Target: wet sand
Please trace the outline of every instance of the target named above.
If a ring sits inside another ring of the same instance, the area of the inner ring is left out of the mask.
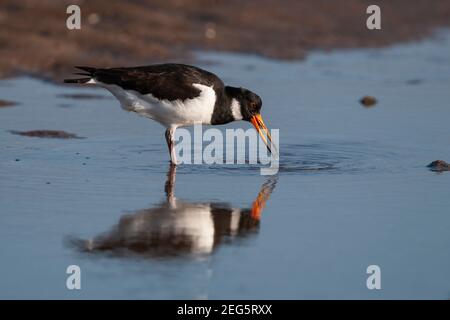
[[[73,71],[72,65],[118,66],[147,64],[162,61],[189,61],[195,57],[191,55],[192,50],[205,50],[249,53],[284,59],[302,58],[309,50],[385,46],[400,41],[416,40],[430,34],[435,27],[450,25],[450,2],[442,0],[427,1],[418,0],[412,5],[409,0],[381,1],[376,2],[382,7],[382,30],[370,31],[366,28],[366,8],[373,2],[362,0],[330,1],[324,0],[290,0],[281,2],[273,0],[250,1],[200,0],[188,1],[170,0],[132,1],[74,0],[69,4],[80,4],[82,12],[82,30],[70,32],[65,25],[67,3],[63,1],[43,0],[3,0],[0,5],[0,77],[25,74],[60,80]]]

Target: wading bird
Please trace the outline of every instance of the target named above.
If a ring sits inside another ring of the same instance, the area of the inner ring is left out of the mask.
[[[264,123],[260,113],[262,101],[258,95],[244,88],[226,86],[219,77],[212,73],[193,66],[169,63],[148,66],[124,68],[99,68],[80,66],[75,67],[83,71],[75,74],[85,77],[74,79],[65,79],[65,83],[95,84],[105,88],[111,92],[119,101],[124,110],[133,112],[161,123],[166,129],[165,135],[172,163],[177,164],[174,144],[175,128],[197,124],[219,125],[239,120],[250,121],[260,135],[270,153],[271,151],[272,140],[268,129]]]

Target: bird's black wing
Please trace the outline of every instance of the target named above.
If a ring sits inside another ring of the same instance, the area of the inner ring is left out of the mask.
[[[156,99],[173,101],[179,99],[183,100],[195,98],[200,94],[200,90],[192,85],[195,83],[212,86],[216,92],[223,90],[224,86],[223,82],[214,74],[196,67],[182,64],[157,64],[159,65],[125,68],[105,68],[77,67],[96,80],[106,84],[115,84],[126,90],[133,90],[143,94],[152,94]]]

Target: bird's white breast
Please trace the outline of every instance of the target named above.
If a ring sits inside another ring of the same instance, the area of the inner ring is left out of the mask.
[[[125,90],[116,85],[100,84],[110,91],[120,102],[123,109],[135,112],[143,116],[151,118],[159,122],[167,127],[176,126],[189,126],[197,123],[206,124],[210,124],[216,100],[216,95],[213,88],[205,85],[195,83],[192,85],[200,90],[199,96],[191,99],[168,101],[170,100],[159,100],[151,94],[141,94],[133,90]]]
[[[129,237],[140,233],[151,232],[162,235],[172,235],[189,241],[191,245],[191,253],[198,254],[209,253],[213,250],[215,231],[213,217],[211,212],[211,208],[209,204],[193,203],[187,203],[179,202],[177,208],[162,212],[158,211],[153,212],[152,220],[148,217],[149,210],[143,210],[143,215],[137,215],[133,216],[132,223],[128,224],[126,228],[120,229],[127,232]]]

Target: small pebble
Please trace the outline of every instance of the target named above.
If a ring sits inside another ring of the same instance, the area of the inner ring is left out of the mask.
[[[449,164],[442,160],[437,160],[432,162],[427,166],[428,168],[429,166],[430,170],[439,172],[446,171],[450,171],[450,164]]]
[[[375,97],[369,96],[364,96],[364,97],[360,99],[360,103],[365,106],[368,107],[375,105],[377,103],[377,99]]]

